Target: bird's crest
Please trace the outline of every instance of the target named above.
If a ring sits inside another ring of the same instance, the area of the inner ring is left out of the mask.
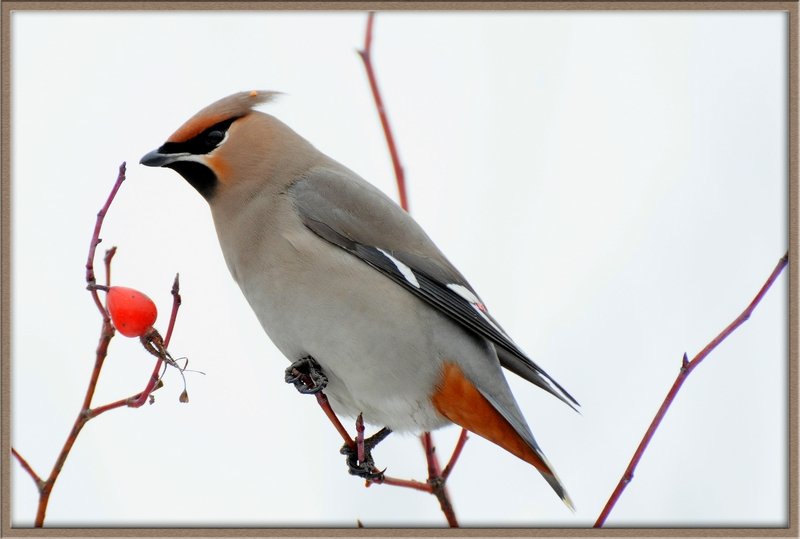
[[[209,127],[224,121],[241,117],[251,112],[255,106],[273,100],[281,92],[253,90],[232,94],[213,103],[202,109],[188,120],[174,133],[168,138],[166,142],[184,142],[191,139]]]

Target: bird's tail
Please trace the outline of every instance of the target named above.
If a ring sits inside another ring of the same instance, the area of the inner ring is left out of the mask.
[[[437,411],[449,420],[494,443],[534,466],[567,506],[574,512],[574,505],[557,476],[527,428],[516,428],[492,401],[491,397],[480,390],[467,378],[456,364],[447,362],[444,366],[442,381],[434,394],[432,401]]]

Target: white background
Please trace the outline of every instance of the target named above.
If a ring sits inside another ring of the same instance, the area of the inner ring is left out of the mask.
[[[786,87],[786,15],[759,12],[541,13],[381,13],[376,17],[374,61],[407,173],[412,213],[468,278],[515,341],[582,403],[581,415],[509,373],[510,384],[535,434],[577,505],[571,514],[533,468],[478,437],[471,437],[448,486],[463,526],[591,526],[679,370],[682,353],[694,355],[746,306],[787,248]],[[12,443],[42,475],[50,469],[77,413],[94,360],[101,320],[83,284],[85,258],[94,221],[124,159],[129,176],[108,216],[101,248],[118,245],[113,282],[145,290],[161,308],[157,328],[166,329],[173,275],[180,271],[184,302],[170,350],[207,375],[188,374],[190,404],[178,403],[181,381],[171,369],[152,406],[110,412],[85,427],[52,494],[47,520],[50,526],[356,526],[443,526],[436,499],[420,492],[363,483],[347,475],[338,436],[310,397],[302,397],[282,381],[286,361],[268,341],[224,265],[206,203],[173,171],[138,166],[138,161],[203,106],[235,91],[270,88],[288,94],[262,109],[282,119],[324,151],[396,197],[391,166],[357,48],[362,44],[365,13],[16,12],[12,16],[12,330]],[[626,526],[779,526],[787,520],[787,278],[784,273],[751,319],[693,372],[607,524]],[[142,389],[154,363],[134,339],[114,338],[95,398],[96,406]],[[374,454],[393,476],[424,479],[425,463],[416,437],[393,435]],[[13,462],[12,499],[13,525],[32,525],[37,496],[31,479]],[[434,433],[444,461],[460,431],[453,427]]]

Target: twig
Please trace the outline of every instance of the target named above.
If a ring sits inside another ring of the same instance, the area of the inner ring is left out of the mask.
[[[117,250],[117,246],[113,246],[107,250],[104,257],[104,261],[106,277],[106,287],[110,287],[111,283],[111,262]]]
[[[31,477],[34,481],[36,485],[38,490],[41,491],[44,482],[32,468],[28,462],[13,448],[11,448],[12,454],[18,461],[22,467]]]
[[[384,484],[394,486],[396,486],[418,490],[425,492],[432,493],[432,489],[431,485],[417,481],[401,479],[385,476],[380,480],[371,481],[377,484]]]
[[[431,486],[431,491],[439,501],[441,509],[444,514],[449,526],[455,528],[459,526],[446,486],[446,479],[443,475],[436,453],[436,449],[431,436],[430,432],[425,432],[421,437],[428,464],[428,482]]]
[[[102,303],[96,290],[92,287],[96,282],[94,270],[94,260],[97,246],[101,242],[100,233],[104,219],[119,189],[125,179],[126,165],[124,161],[120,166],[118,176],[106,201],[97,215],[86,264],[86,281],[94,302],[102,316],[102,324],[100,337],[96,353],[95,362],[80,412],[65,442],[47,479],[37,483],[40,495],[34,527],[42,527],[52,489],[81,430],[91,416],[86,413],[89,409],[104,361],[107,354],[109,344],[114,335],[114,329],[111,323],[109,315]],[[110,282],[110,262],[116,250],[110,249],[106,254],[105,258],[106,272],[106,283]]]
[[[126,163],[124,162],[120,165],[117,179],[104,205],[98,213],[93,234],[91,239],[89,251],[86,264],[86,281],[94,301],[104,320],[108,320],[109,316],[100,299],[97,291],[90,286],[96,284],[94,269],[94,261],[97,245],[102,241],[99,235],[107,212],[125,178],[126,168]],[[110,256],[106,254],[106,262],[108,268],[113,252]],[[115,251],[113,248],[109,251]]]
[[[180,291],[179,274],[176,273],[175,279],[174,279],[171,291],[173,298],[173,303],[168,326],[164,340],[164,346],[166,349],[169,345],[175,324],[176,323],[178,310],[182,303],[182,299],[180,295]]]
[[[454,467],[468,438],[468,431],[462,428],[462,430],[456,445],[450,458],[442,473],[442,479],[446,481]]]
[[[96,360],[80,412],[59,454],[50,474],[40,487],[40,496],[34,526],[42,528],[49,499],[52,489],[81,430],[91,416],[87,414],[97,383],[103,363],[107,355],[108,345],[114,334],[114,330],[109,319],[104,318],[98,347],[96,353]]]
[[[378,85],[371,59],[372,36],[375,12],[369,12],[367,22],[365,35],[364,48],[357,51],[363,61],[369,81],[376,107],[383,129],[393,166],[398,188],[401,207],[409,212],[409,207],[405,184],[405,179],[404,172],[397,149]]]
[[[360,463],[365,461],[364,433],[365,427],[363,421],[363,417],[360,412],[356,421],[356,432],[357,430],[356,440],[357,458]]]
[[[595,529],[602,527],[621,495],[634,476],[634,472],[646,449],[666,413],[687,377],[713,350],[750,317],[754,310],[788,263],[788,251],[780,260],[756,296],[740,315],[707,345],[689,362],[686,353],[682,359],[680,371],[635,452],[629,464],[594,525]]]

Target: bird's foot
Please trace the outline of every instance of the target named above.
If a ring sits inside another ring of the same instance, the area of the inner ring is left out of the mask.
[[[318,362],[312,356],[308,356],[292,363],[285,371],[285,382],[293,384],[298,391],[303,394],[314,394],[319,392],[327,386],[328,379]]]
[[[360,477],[369,481],[375,481],[380,482],[384,477],[385,470],[379,470],[375,467],[374,460],[371,454],[372,449],[392,432],[389,428],[385,427],[380,430],[371,437],[363,439],[363,423],[359,421],[356,428],[361,427],[360,432],[362,435],[357,437],[356,446],[351,448],[347,443],[341,448],[340,453],[346,456],[346,461],[349,473]],[[362,458],[358,459],[361,453]]]

